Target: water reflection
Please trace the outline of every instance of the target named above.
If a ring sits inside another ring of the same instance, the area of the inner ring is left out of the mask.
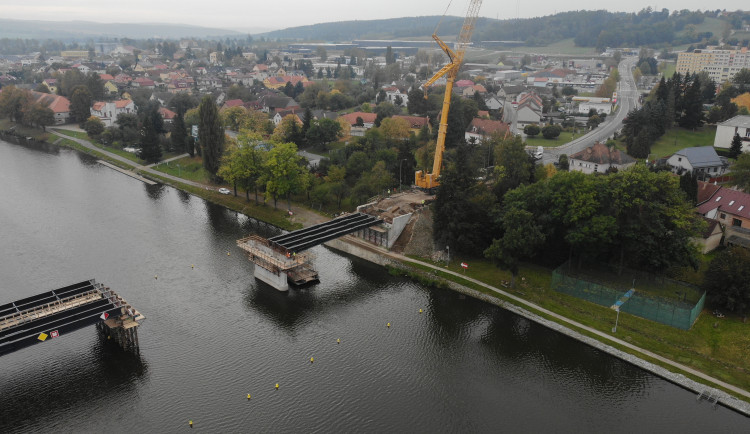
[[[0,432],[13,432],[26,426],[31,426],[80,407],[87,408],[97,401],[107,401],[113,393],[117,394],[116,400],[126,399],[134,399],[143,382],[148,378],[148,364],[138,355],[123,351],[113,342],[98,338],[88,349],[84,347],[76,354],[53,355],[46,359],[35,358],[34,363],[22,365],[17,369],[4,368],[0,385],[0,407],[2,414],[0,421]]]
[[[185,191],[181,190],[175,190],[176,193],[181,202],[185,204],[189,204],[192,196],[191,194]]]
[[[164,184],[157,184],[153,185],[144,183],[144,188],[149,198],[154,199],[152,200],[157,200],[161,199],[162,195],[163,195],[167,188]]]
[[[428,291],[428,296],[429,304],[428,315],[432,320],[436,330],[449,339],[445,342],[449,344],[451,341],[467,333],[468,326],[480,320],[492,307],[489,305],[472,298],[467,297],[453,291],[441,289],[433,289]]]

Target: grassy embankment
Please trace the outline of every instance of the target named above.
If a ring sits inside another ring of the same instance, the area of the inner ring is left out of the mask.
[[[651,149],[650,160],[656,159],[670,155],[679,150],[685,148],[690,147],[713,146],[716,128],[713,126],[705,126],[695,131],[678,128],[674,128],[668,131],[653,144]]]
[[[84,132],[65,130],[55,130],[59,133],[66,136],[89,141],[95,146],[129,160],[140,165],[145,164],[143,160],[139,159],[135,154],[125,151],[118,147],[108,146],[98,142],[91,138]]]
[[[712,316],[707,307],[690,330],[685,331],[624,313],[620,314],[616,337],[647,350],[703,372],[709,375],[746,390],[750,390],[750,324],[743,323],[742,318],[731,314],[720,320]],[[615,320],[615,312],[610,309],[563,294],[550,289],[552,270],[539,266],[527,264],[522,267],[516,289],[505,289],[509,293],[527,300],[541,307],[603,332],[610,334]],[[510,272],[498,269],[485,259],[455,257],[449,267],[450,271],[462,272],[459,264],[463,261],[471,264],[465,275],[497,288],[502,280],[510,280]],[[445,273],[437,272],[437,276],[460,283],[471,288],[517,305],[518,303],[479,285]],[[676,369],[627,348],[605,341],[623,351],[630,353],[671,370]],[[686,279],[698,284],[710,257],[704,257],[703,269],[698,272],[684,272]],[[586,331],[564,324],[588,336],[601,340]],[[433,274],[430,268],[409,264],[413,267]],[[528,309],[552,321],[560,322],[533,309]],[[705,383],[702,379],[686,374],[694,380]]]

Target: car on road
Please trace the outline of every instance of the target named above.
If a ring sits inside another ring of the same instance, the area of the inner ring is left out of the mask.
[[[231,193],[231,191],[229,189],[225,188],[219,188],[218,192],[222,194],[226,194],[227,195]]]

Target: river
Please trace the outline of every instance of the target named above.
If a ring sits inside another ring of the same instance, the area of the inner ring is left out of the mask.
[[[141,355],[126,354],[98,336],[94,326],[0,357],[0,432],[172,432],[187,429],[191,419],[195,430],[211,432],[664,432],[748,431],[749,419],[723,407],[696,401],[696,395],[631,365],[504,310],[446,290],[429,289],[389,275],[382,268],[321,246],[313,249],[321,283],[284,294],[252,278],[252,265],[235,245],[235,240],[255,231],[268,236],[275,230],[246,217],[167,186],[149,186],[97,163],[94,158],[66,149],[13,145],[0,140],[0,304],[91,278],[108,285],[148,317],[139,330]]]

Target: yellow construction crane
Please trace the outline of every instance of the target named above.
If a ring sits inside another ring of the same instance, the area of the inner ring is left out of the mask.
[[[437,35],[437,28],[432,37],[449,58],[449,62],[429,80],[424,84],[425,98],[427,97],[427,89],[440,78],[447,75],[447,80],[437,140],[432,173],[427,174],[420,170],[415,173],[415,183],[417,187],[429,190],[439,186],[439,178],[441,170],[447,130],[447,123],[453,85],[464,57],[467,46],[470,42],[482,0],[470,0],[468,10],[455,47],[456,51],[451,50]]]

